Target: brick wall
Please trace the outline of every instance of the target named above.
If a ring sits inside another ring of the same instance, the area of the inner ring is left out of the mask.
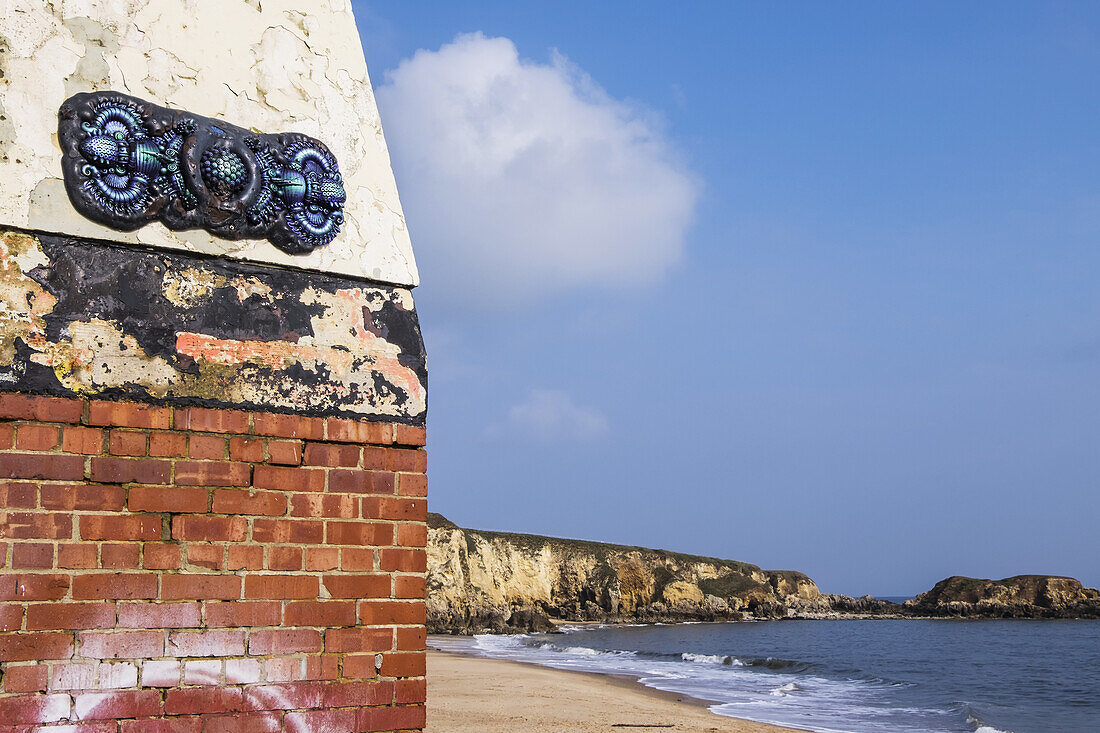
[[[1,394],[0,411],[0,731],[58,730],[103,732],[418,731],[424,724],[426,487],[424,429],[397,424],[252,412]]]

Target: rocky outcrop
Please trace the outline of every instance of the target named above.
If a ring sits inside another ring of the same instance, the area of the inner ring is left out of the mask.
[[[1018,576],[997,581],[956,576],[939,582],[932,589],[901,605],[869,596],[855,597],[820,593],[812,579],[796,571],[768,571],[747,563],[637,547],[519,534],[463,529],[436,514],[429,514],[427,606],[428,630],[435,633],[540,632],[553,631],[554,621],[659,622],[735,620],[747,618],[887,618],[891,617],[1034,618],[1100,618],[1100,593],[1071,578],[1034,575]]]
[[[542,631],[548,629],[549,620],[639,622],[742,619],[746,616],[774,617],[787,616],[791,608],[812,608],[821,595],[811,578],[795,571],[767,571],[747,563],[644,548],[519,534],[462,529],[437,514],[429,515],[428,562],[428,625],[431,632],[474,633],[485,631]]]
[[[1080,581],[1068,577],[1033,575],[1021,575],[1000,580],[978,579],[959,576],[953,576],[939,582],[930,590],[907,602],[905,607],[912,615],[946,617],[1023,618],[1100,618],[1100,591],[1084,587]]]

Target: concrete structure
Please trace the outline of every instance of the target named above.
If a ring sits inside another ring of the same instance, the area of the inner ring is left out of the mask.
[[[419,280],[349,2],[88,0],[8,0],[0,28],[0,731],[414,731],[424,725],[425,450],[426,372],[423,346],[410,290]],[[290,254],[263,239],[221,239],[200,228],[173,231],[156,222],[126,233],[80,215],[64,189],[57,112],[71,95],[91,91],[117,92],[261,133],[301,132],[323,142],[338,159],[347,196],[341,230],[335,240],[306,254]]]

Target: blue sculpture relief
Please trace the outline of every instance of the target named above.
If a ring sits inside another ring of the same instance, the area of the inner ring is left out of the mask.
[[[202,228],[223,239],[266,238],[288,253],[307,253],[334,240],[342,224],[346,194],[335,156],[321,142],[299,133],[258,134],[218,121],[161,107],[125,95],[99,92],[74,95],[59,110],[59,138],[63,152],[62,166],[70,199],[81,214],[113,228],[129,231],[158,220],[172,229]]]

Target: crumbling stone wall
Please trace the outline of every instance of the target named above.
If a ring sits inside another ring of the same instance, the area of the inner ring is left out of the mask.
[[[3,393],[0,402],[0,730],[161,731],[383,731],[420,729],[424,723],[424,605],[426,524],[425,429],[385,422]]]

